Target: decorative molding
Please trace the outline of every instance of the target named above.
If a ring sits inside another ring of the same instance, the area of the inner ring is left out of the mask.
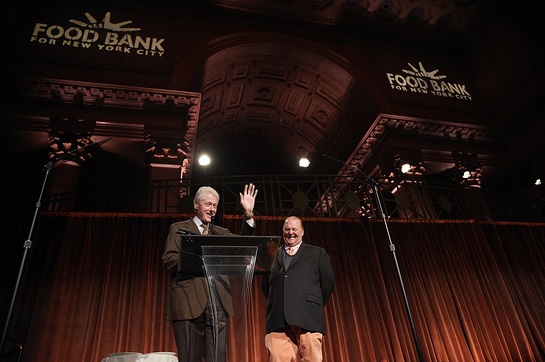
[[[188,109],[188,119],[195,120],[198,115],[198,110],[200,103],[200,93],[187,92],[153,88],[148,88],[76,81],[44,78],[24,78],[20,84],[20,95],[45,100],[53,100],[77,104],[123,107],[143,109],[147,106],[160,106],[168,110]]]
[[[386,135],[388,131],[392,130],[416,137],[422,142],[423,139],[454,141],[461,143],[479,142],[482,145],[497,145],[502,136],[499,130],[488,127],[482,127],[460,123],[414,118],[385,114],[380,114],[356,147],[354,151],[338,174],[339,178],[352,177],[365,167],[368,160],[375,151],[375,145]],[[455,163],[451,153],[444,153],[449,159],[443,161]],[[421,147],[417,142],[415,148]],[[372,165],[367,165],[367,168],[372,167]]]
[[[33,106],[26,103],[30,100],[52,105],[61,104],[65,110],[77,110],[78,121],[85,123],[85,115],[98,110],[102,112],[106,109],[109,115],[115,109],[117,113],[111,116],[112,121],[100,119],[105,113],[93,113],[94,118],[100,118],[93,123],[93,127],[86,130],[90,142],[92,135],[127,137],[140,139],[145,143],[148,162],[176,164],[183,167],[186,177],[190,177],[197,131],[201,99],[200,93],[154,88],[139,87],[46,78],[23,78],[19,85],[18,93],[12,95],[25,102],[26,108],[15,112],[14,117],[24,122],[27,118],[40,122],[47,122],[48,130],[50,129],[50,108],[45,109],[38,107],[40,115],[24,114]],[[76,120],[65,124],[69,129],[57,129],[53,130],[58,139],[58,135],[70,130]],[[132,112],[128,122],[116,121],[116,117],[123,118],[122,114],[128,112]],[[138,115],[142,112],[138,119],[133,119],[131,115]],[[60,152],[62,147],[54,146]],[[53,153],[50,157],[58,157]]]

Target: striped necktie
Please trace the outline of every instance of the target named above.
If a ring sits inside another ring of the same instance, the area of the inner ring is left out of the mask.
[[[288,254],[288,255],[293,256],[295,253],[295,248],[293,247],[287,247],[286,250]]]
[[[203,230],[201,234],[204,235],[208,235],[209,231],[208,225],[204,224],[200,225],[203,227]]]

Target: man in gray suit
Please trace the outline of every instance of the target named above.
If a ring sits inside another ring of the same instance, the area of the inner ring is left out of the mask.
[[[283,227],[283,239],[284,245],[277,250],[270,274],[262,278],[262,289],[267,297],[266,310],[266,333],[265,342],[270,362],[277,362],[304,361],[315,362],[323,361],[322,347],[323,337],[326,333],[324,307],[334,288],[334,274],[329,256],[323,248],[303,243],[304,227],[301,219],[291,215],[285,221]]]
[[[230,230],[213,224],[219,200],[219,195],[215,189],[204,185],[196,193],[194,197],[194,204],[195,216],[190,219],[174,223],[170,226],[164,252],[162,258],[163,266],[173,274],[170,291],[167,303],[167,319],[172,322],[179,360],[185,362],[202,362],[202,358],[209,362],[226,362],[228,357],[227,344],[228,320],[233,314],[233,304],[228,279],[224,278],[213,284],[216,295],[215,311],[209,297],[207,280],[204,276],[182,275],[177,275],[177,271],[180,245],[180,233],[196,234],[227,235],[231,234]],[[255,199],[258,191],[252,183],[244,186],[244,192],[240,194],[240,204],[244,210],[245,220],[241,229],[240,235],[250,235],[254,233],[255,225],[253,214]],[[217,331],[217,343],[213,342]]]

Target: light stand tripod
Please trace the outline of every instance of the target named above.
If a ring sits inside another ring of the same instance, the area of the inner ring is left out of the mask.
[[[407,296],[405,289],[401,272],[395,250],[395,246],[393,243],[383,206],[382,198],[378,187],[379,185],[377,181],[368,175],[356,166],[351,165],[364,176],[368,184],[372,185],[376,197],[376,201],[380,215],[384,225],[388,239],[390,249],[392,253],[396,267],[402,293],[411,328],[411,329],[417,352],[419,361],[423,362],[424,360],[415,327]],[[344,165],[347,165],[345,163],[331,156],[324,154],[324,156],[334,160]]]

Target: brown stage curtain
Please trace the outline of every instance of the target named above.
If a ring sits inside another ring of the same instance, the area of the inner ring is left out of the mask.
[[[380,220],[322,219],[305,219],[305,242],[324,247],[330,253],[336,275],[336,289],[326,308],[328,335],[324,338],[325,361],[333,362],[376,361],[419,361],[418,346],[424,361],[544,361],[545,355],[545,224],[487,223],[452,221],[388,221],[387,226]],[[34,244],[9,334],[24,341],[23,361],[98,361],[116,351],[176,351],[171,329],[164,312],[170,276],[162,267],[160,260],[169,224],[189,215],[109,214],[43,214],[39,218]],[[260,291],[259,276],[255,276],[248,304],[241,298],[231,330],[230,355],[233,362],[267,361],[264,345],[264,297]],[[280,235],[283,218],[263,217],[257,219],[259,235]],[[236,232],[240,229],[241,218],[232,216],[224,218],[223,225]],[[406,290],[409,309],[405,304],[401,286]]]

